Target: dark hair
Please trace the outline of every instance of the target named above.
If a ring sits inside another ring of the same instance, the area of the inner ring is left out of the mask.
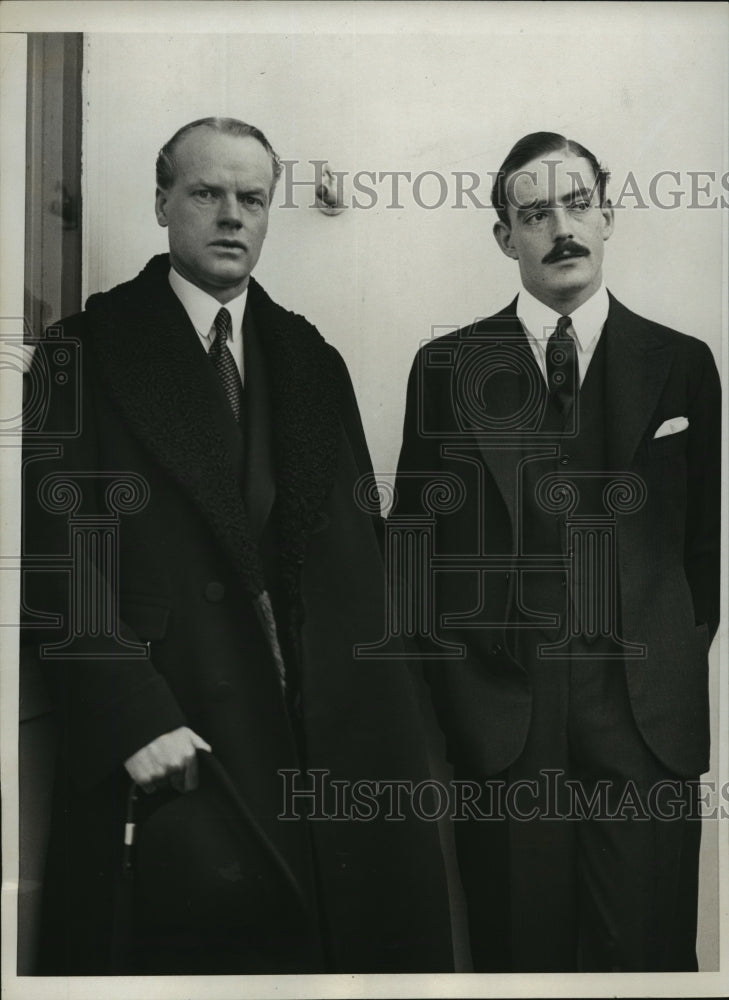
[[[257,127],[233,118],[208,117],[194,121],[183,126],[172,136],[159,152],[156,163],[156,184],[161,189],[166,190],[174,183],[176,171],[175,153],[180,142],[185,135],[199,127],[209,128],[219,133],[241,137],[251,136],[261,144],[271,158],[273,173],[273,180],[270,193],[272,195],[282,171],[281,161],[264,134]]]
[[[508,212],[507,182],[510,176],[528,163],[548,153],[563,151],[575,156],[585,158],[590,164],[594,173],[601,205],[605,204],[607,184],[610,176],[609,171],[600,164],[595,155],[579,143],[554,132],[536,132],[524,136],[515,144],[507,155],[498,172],[491,193],[491,200],[500,220],[508,226],[510,222]]]

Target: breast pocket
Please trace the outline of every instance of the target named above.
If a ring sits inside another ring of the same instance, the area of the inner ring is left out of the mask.
[[[661,459],[674,457],[685,454],[688,437],[687,429],[679,432],[652,439],[649,445],[649,455],[653,458]]]

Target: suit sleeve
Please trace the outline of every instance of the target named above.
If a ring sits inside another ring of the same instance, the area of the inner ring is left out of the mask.
[[[701,355],[698,373],[689,402],[687,509],[684,556],[685,570],[693,598],[696,623],[707,623],[711,641],[717,631],[720,611],[721,469],[721,390],[718,372],[711,352],[706,344],[699,342]]]
[[[34,360],[33,382],[49,395],[44,421],[35,427],[25,427],[23,472],[23,506],[22,641],[31,659],[40,663],[59,716],[62,752],[70,774],[80,787],[91,787],[108,776],[136,751],[164,733],[185,724],[184,716],[164,677],[154,668],[145,646],[124,621],[115,620],[116,632],[128,643],[134,643],[143,655],[129,656],[129,648],[106,640],[101,623],[107,608],[116,608],[114,582],[101,567],[103,556],[72,550],[69,511],[49,501],[49,483],[58,482],[56,495],[61,499],[78,491],[78,512],[92,524],[99,512],[95,471],[101,469],[93,410],[93,388],[84,378],[82,363],[77,367],[78,383],[73,392],[59,393],[53,385],[45,385],[50,366],[46,342],[39,344]],[[69,322],[64,332],[67,345],[78,346],[81,361],[84,343],[72,335],[81,332],[82,323]]]

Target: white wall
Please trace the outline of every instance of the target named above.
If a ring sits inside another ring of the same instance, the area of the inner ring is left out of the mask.
[[[411,18],[398,29],[348,26],[331,35],[278,26],[275,34],[247,31],[245,16],[230,5],[229,30],[207,35],[88,33],[85,57],[84,231],[86,293],[106,288],[137,273],[151,254],[166,249],[166,238],[153,216],[154,162],[158,148],[183,122],[213,114],[244,118],[262,127],[283,158],[299,160],[296,177],[312,177],[309,159],[328,159],[336,171],[439,171],[450,183],[444,207],[429,211],[415,204],[410,185],[403,186],[402,209],[389,208],[390,182],[377,183],[378,205],[328,218],[310,207],[309,189],[297,189],[298,209],[272,209],[270,231],[256,275],[276,300],[310,318],[345,357],[354,380],[376,469],[392,473],[398,456],[407,372],[417,347],[436,328],[457,326],[502,307],[517,291],[517,266],[501,256],[491,235],[492,209],[455,209],[454,171],[475,171],[484,177],[478,197],[487,202],[488,179],[517,137],[534,130],[557,130],[586,144],[613,170],[612,197],[616,198],[631,170],[646,202],[650,202],[650,181],[661,170],[678,171],[680,180],[663,179],[658,195],[669,204],[673,188],[684,191],[682,207],[634,209],[635,200],[626,199],[605,258],[608,286],[632,309],[707,340],[721,364],[726,253],[721,210],[690,208],[690,171],[712,171],[718,180],[700,203],[720,194],[719,179],[726,168],[726,80],[727,18],[722,5],[522,4],[410,4]],[[717,824],[707,822],[704,835],[701,928],[702,968],[717,967]],[[713,650],[712,693],[716,728],[717,653]],[[421,196],[430,203],[436,189],[424,185]]]
[[[437,326],[461,324],[505,305],[517,287],[517,266],[502,256],[491,235],[492,209],[455,209],[455,170],[483,174],[479,200],[488,202],[489,178],[517,137],[539,128],[560,131],[585,143],[613,170],[615,197],[632,170],[648,202],[650,179],[660,170],[680,171],[680,182],[665,177],[657,191],[666,204],[672,189],[685,190],[684,208],[635,210],[627,197],[606,257],[606,278],[613,291],[637,311],[706,339],[719,356],[722,305],[722,211],[686,208],[690,195],[689,169],[722,172],[727,102],[724,92],[727,36],[722,11],[687,5],[590,7],[555,4],[552,18],[538,17],[530,5],[503,7],[471,4],[457,34],[401,34],[343,34],[89,35],[86,56],[85,234],[87,291],[101,290],[136,273],[151,253],[165,249],[165,236],[153,217],[154,161],[158,148],[182,123],[211,113],[241,117],[262,127],[283,158],[300,160],[294,176],[313,177],[309,159],[325,159],[342,171],[438,171],[450,181],[448,201],[431,212],[415,204],[410,185],[404,185],[401,210],[390,208],[390,180],[377,184],[378,205],[329,218],[310,208],[310,189],[296,188],[297,209],[273,208],[268,239],[255,276],[286,306],[307,315],[346,357],[356,386],[376,467],[386,473],[396,464],[407,374],[416,347]],[[432,204],[439,193],[432,178],[420,199]]]

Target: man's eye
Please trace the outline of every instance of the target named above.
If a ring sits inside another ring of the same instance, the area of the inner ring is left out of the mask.
[[[263,201],[260,197],[252,195],[246,195],[243,200],[246,204],[255,206],[256,207],[263,207]]]
[[[546,212],[540,211],[531,214],[526,217],[527,224],[534,224],[540,222],[546,218]]]
[[[572,210],[580,212],[587,210],[590,206],[590,203],[585,201],[579,201],[581,202],[576,202],[571,205]]]
[[[208,201],[212,199],[212,192],[207,189],[201,189],[194,192],[195,197],[199,200]]]

